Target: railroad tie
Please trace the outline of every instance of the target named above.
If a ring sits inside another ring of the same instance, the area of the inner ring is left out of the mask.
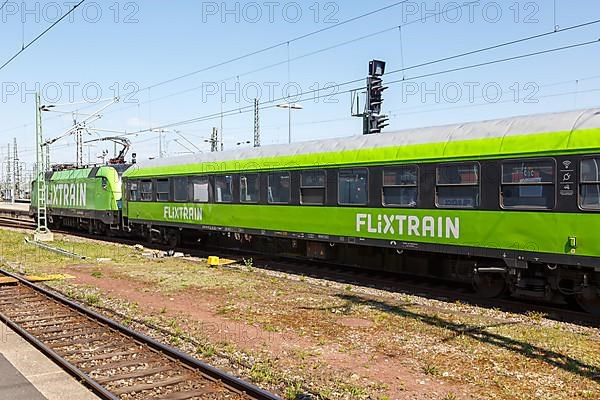
[[[10,315],[11,319],[19,316],[24,316],[39,315],[40,311],[38,310],[32,310],[29,308],[25,311],[19,311],[11,310]],[[56,307],[55,309],[51,308],[48,308],[43,311],[47,312],[55,312],[64,311],[64,308],[60,307]]]
[[[76,345],[81,345],[95,343],[97,342],[106,340],[106,338],[101,336],[97,337],[95,337],[80,339],[72,340],[65,342],[63,342],[52,345],[53,350],[60,349],[66,347],[70,347]],[[61,353],[62,356],[65,353]]]
[[[30,332],[34,331],[36,335],[50,333],[63,332],[69,329],[73,330],[78,329],[84,328],[88,328],[91,326],[88,324],[82,323],[84,324],[71,325],[73,326],[65,327],[60,327],[50,328],[38,330],[34,328],[30,328],[26,330]]]
[[[97,374],[103,371],[115,370],[116,369],[129,367],[133,366],[137,366],[143,364],[149,364],[157,361],[157,359],[153,357],[141,357],[136,359],[126,360],[116,362],[93,366],[89,367],[81,368],[80,369],[88,374],[94,372]]]
[[[93,379],[97,382],[103,385],[113,382],[121,380],[135,379],[142,378],[154,375],[171,370],[173,368],[170,366],[162,366],[164,367],[152,368],[154,369],[141,370],[126,374],[118,375],[103,378]]]
[[[134,385],[127,387],[120,388],[113,390],[109,390],[114,394],[118,396],[126,394],[138,393],[155,389],[167,387],[175,385],[184,382],[189,379],[189,375],[181,375],[181,376],[170,378],[163,381],[159,381],[155,383],[149,384],[144,384]]]
[[[40,317],[29,317],[21,319],[17,317],[13,317],[15,323],[21,324],[33,322],[38,322],[43,321],[60,319],[74,316],[71,312],[70,314],[60,314],[48,316]]]
[[[137,354],[141,353],[140,352],[139,348],[134,350],[130,350],[113,353],[105,354],[89,358],[85,358],[77,361],[81,362],[100,361],[117,357],[127,356]]]
[[[91,353],[95,353],[99,351],[110,349],[115,349],[119,346],[112,343],[108,344],[94,348],[86,349],[88,350],[82,349],[75,350],[64,352],[57,352],[61,357],[65,357],[80,354],[86,353],[90,354]]]
[[[53,326],[59,327],[60,326],[66,326],[69,324],[77,322],[81,322],[81,319],[71,315],[67,317],[69,319],[62,319],[59,321],[55,321],[47,322],[39,324],[34,324],[35,321],[32,321],[24,323],[19,323],[23,329],[27,330]]]
[[[186,392],[175,392],[168,394],[164,396],[153,398],[156,400],[186,400],[199,397],[201,398],[208,394],[214,394],[219,392],[217,390],[209,389],[195,389],[197,390]]]
[[[35,295],[25,295],[27,296],[17,297],[12,297],[7,296],[4,298],[0,298],[0,306],[7,305],[15,305],[19,304],[20,305],[25,302],[26,303],[31,303],[36,301],[40,301],[43,299],[39,297],[41,296]],[[29,301],[33,299],[36,299],[33,301]]]
[[[83,336],[94,334],[104,334],[109,331],[97,331],[93,329],[85,329],[81,328],[73,332],[67,333],[63,333],[56,335],[50,335],[48,336],[44,335],[40,335],[45,343],[49,342],[59,340],[67,338]]]

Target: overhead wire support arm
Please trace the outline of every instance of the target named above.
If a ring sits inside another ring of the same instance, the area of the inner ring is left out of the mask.
[[[70,128],[62,134],[52,139],[47,140],[44,142],[44,146],[48,146],[53,144],[62,139],[69,136],[74,133],[78,130],[82,129],[86,129],[88,125],[102,118],[101,113],[109,107],[114,104],[119,102],[121,100],[116,96],[112,101],[95,112],[86,117],[85,119],[75,124]],[[49,111],[51,106],[41,106],[41,111]]]
[[[95,142],[105,141],[109,141],[117,144],[123,147],[122,148],[118,155],[115,156],[115,158],[109,160],[109,164],[126,164],[125,159],[127,154],[131,147],[131,141],[124,137],[114,136],[116,137],[105,137],[97,139],[90,140],[83,143],[87,144]]]

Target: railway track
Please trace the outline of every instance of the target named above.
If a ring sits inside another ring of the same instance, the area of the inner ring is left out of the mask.
[[[36,229],[35,223],[31,219],[17,218],[0,214],[0,226],[12,228],[27,229]]]
[[[0,319],[96,393],[101,399],[149,400],[224,399],[239,400],[254,399],[271,400],[277,397],[138,333],[126,327],[8,272],[0,270],[0,276],[12,278],[12,282],[0,285]]]
[[[477,306],[524,314],[530,312],[543,314],[552,319],[558,321],[590,326],[600,326],[600,317],[581,311],[570,305],[560,306],[554,306],[541,302],[520,300],[506,297],[502,298],[487,299],[476,295],[469,285],[434,279],[429,277],[425,278],[367,270],[348,266],[341,266],[321,261],[306,262],[307,260],[294,257],[276,256],[270,256],[257,252],[224,248],[199,249],[196,247],[184,246],[179,249],[196,257],[206,257],[217,253],[227,258],[242,261],[244,257],[253,257],[255,265],[262,269],[266,269],[295,275],[299,275],[374,288],[388,291],[406,293],[439,300],[460,301]],[[101,239],[112,242],[136,245],[137,241],[124,238],[107,237]],[[84,233],[59,230],[55,233],[79,236],[97,240],[97,236]],[[156,244],[149,247],[160,250],[169,250],[168,246]],[[4,226],[5,219],[10,225],[10,218],[0,218],[0,226]]]

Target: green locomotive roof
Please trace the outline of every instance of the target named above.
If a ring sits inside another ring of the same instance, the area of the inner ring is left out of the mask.
[[[94,168],[78,168],[80,169],[65,170],[53,172],[51,174],[50,181],[67,181],[85,179],[89,178],[91,173]],[[108,166],[97,167],[97,171],[93,177],[105,177],[111,182],[117,183],[119,178],[117,171],[113,167]]]
[[[446,161],[535,155],[568,154],[600,151],[600,108],[557,113],[553,113],[426,128],[412,129],[389,133],[304,142],[288,145],[267,146],[257,149],[248,149],[142,161],[125,172],[124,178],[136,178],[225,172],[324,167],[397,163]]]

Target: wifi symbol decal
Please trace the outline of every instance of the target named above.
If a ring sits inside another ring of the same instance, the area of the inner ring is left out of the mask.
[[[565,168],[565,169],[569,169],[572,164],[572,162],[567,160],[568,161],[564,161],[563,164]]]

